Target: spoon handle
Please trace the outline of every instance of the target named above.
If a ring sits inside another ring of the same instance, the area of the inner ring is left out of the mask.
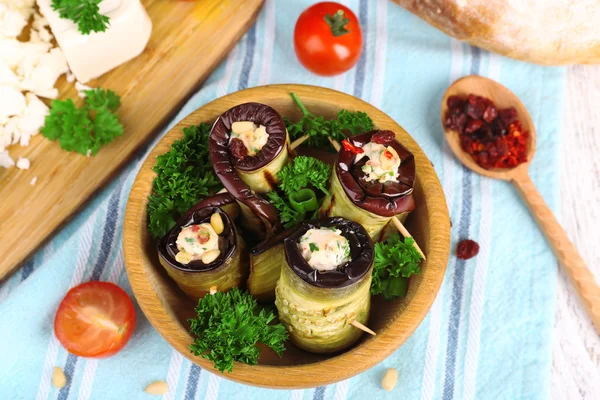
[[[600,288],[596,282],[593,275],[562,227],[557,220],[530,178],[526,168],[522,168],[512,176],[512,181],[515,186],[525,201],[531,213],[532,213],[568,277],[575,288],[598,333],[600,333]]]

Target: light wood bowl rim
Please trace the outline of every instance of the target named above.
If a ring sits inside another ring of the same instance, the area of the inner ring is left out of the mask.
[[[334,383],[354,376],[376,365],[400,347],[422,322],[436,297],[443,280],[450,251],[450,221],[444,193],[430,161],[410,135],[387,115],[375,107],[350,95],[330,89],[308,85],[288,84],[277,84],[246,89],[219,98],[194,111],[175,126],[160,140],[145,160],[138,173],[133,184],[125,213],[123,239],[125,266],[132,289],[139,305],[151,324],[168,343],[184,356],[202,368],[234,381],[259,387],[289,389],[314,387]],[[143,238],[145,230],[147,197],[151,191],[154,174],[152,170],[157,156],[168,151],[172,142],[182,137],[182,128],[190,125],[199,119],[197,115],[212,114],[216,108],[224,111],[232,105],[245,102],[288,97],[290,92],[294,92],[306,103],[314,101],[329,103],[337,108],[365,111],[374,121],[385,121],[386,129],[391,125],[403,144],[414,154],[417,165],[417,175],[419,180],[427,179],[430,184],[423,186],[423,193],[428,205],[427,210],[431,226],[436,228],[428,232],[430,242],[422,274],[423,282],[428,281],[428,290],[417,290],[411,300],[393,322],[379,331],[377,335],[364,341],[359,345],[341,354],[323,361],[309,364],[282,366],[260,364],[253,366],[235,363],[232,373],[222,374],[215,370],[209,361],[191,354],[188,347],[192,339],[188,332],[184,330],[174,316],[170,314],[153,288],[153,283],[146,272],[145,255]]]

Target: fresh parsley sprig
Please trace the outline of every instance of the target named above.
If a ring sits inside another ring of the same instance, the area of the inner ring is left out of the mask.
[[[64,19],[68,19],[77,24],[79,31],[86,36],[92,32],[104,32],[107,28],[109,24],[109,17],[99,13],[99,3],[103,0],[52,0],[52,8],[59,13],[59,16]]]
[[[311,157],[303,156],[299,156],[294,158],[292,162],[286,165],[277,175],[280,182],[278,189],[283,193],[283,197],[276,191],[268,192],[267,196],[270,202],[276,207],[279,212],[279,217],[281,222],[286,229],[294,226],[307,219],[313,218],[316,214],[318,207],[316,195],[312,189],[319,189],[324,195],[330,195],[326,187],[331,173],[331,166]],[[307,208],[308,204],[312,207]]]
[[[371,292],[373,295],[382,294],[386,300],[392,300],[399,297],[405,297],[408,285],[408,279],[411,275],[421,273],[419,264],[422,259],[422,257],[413,245],[415,239],[411,238],[406,238],[402,241],[399,234],[394,234],[385,242],[375,243],[375,255],[373,275],[371,287]]]
[[[157,162],[154,169],[157,175],[153,182],[153,193],[149,196],[148,209],[148,230],[151,236],[158,239],[165,235],[176,223],[176,219],[200,200],[213,194],[220,190],[222,186],[213,169],[209,159],[208,138],[211,128],[209,124],[202,123],[197,126],[191,126],[183,129],[184,138],[173,143],[169,152],[157,157]]]
[[[320,190],[325,194],[330,195],[326,188],[331,174],[331,166],[322,162],[316,158],[305,156],[299,156],[294,158],[292,162],[283,167],[278,173],[277,176],[280,181],[279,186],[287,196],[311,185]]]
[[[343,109],[339,111],[337,119],[330,120],[326,119],[322,116],[316,116],[307,110],[307,109],[294,92],[289,94],[300,109],[303,115],[302,119],[297,122],[293,122],[283,116],[289,134],[292,140],[297,139],[305,135],[309,137],[305,144],[310,147],[317,147],[332,148],[328,138],[340,141],[346,138],[347,134],[352,135],[372,130],[373,128],[373,123],[370,117],[364,112],[354,112]]]
[[[273,324],[275,317],[272,311],[260,310],[255,299],[249,294],[235,287],[226,293],[218,292],[213,295],[207,295],[199,301],[198,305],[195,309],[197,317],[189,320],[191,333],[196,336],[190,347],[191,352],[213,362],[216,369],[223,373],[232,371],[234,361],[240,362],[250,365],[256,365],[258,361],[260,350],[257,344],[261,343],[271,348],[280,356],[285,349],[284,343],[288,337],[288,333],[281,323]]]
[[[116,111],[120,105],[120,97],[110,90],[96,89],[83,91],[86,95],[84,105],[79,109],[71,99],[52,101],[49,113],[45,118],[45,125],[41,131],[44,136],[51,140],[57,140],[63,149],[80,153],[86,155],[95,155],[101,147],[111,142],[117,137],[123,134],[123,126],[116,115]]]

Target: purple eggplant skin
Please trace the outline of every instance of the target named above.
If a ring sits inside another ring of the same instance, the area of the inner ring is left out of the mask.
[[[415,209],[413,194],[416,175],[415,159],[412,153],[395,139],[384,145],[393,147],[400,157],[401,161],[397,177],[398,182],[366,182],[366,175],[360,167],[367,161],[365,157],[357,163],[353,162],[357,155],[343,148],[339,151],[335,165],[335,172],[346,195],[356,206],[383,217],[390,217],[409,212]],[[349,140],[360,147],[369,142],[374,134],[385,131],[376,130],[353,136]]]
[[[209,138],[209,144],[210,158],[215,172],[229,193],[239,202],[250,209],[263,223],[265,228],[261,230],[267,236],[272,232],[278,232],[281,227],[278,216],[278,211],[273,205],[258,195],[242,180],[237,171],[253,171],[265,166],[283,151],[288,151],[286,146],[287,134],[285,124],[281,116],[272,108],[266,105],[257,103],[246,103],[234,107],[222,114],[214,123]],[[238,121],[251,121],[258,125],[264,125],[269,136],[267,143],[255,156],[238,159],[232,155],[229,146],[229,141],[232,124]]]
[[[370,273],[374,260],[374,245],[366,230],[358,223],[339,217],[333,217],[304,223],[289,235],[284,241],[284,246],[286,261],[293,271],[308,284],[322,288],[338,288],[351,285],[363,278],[365,274]],[[342,235],[349,241],[351,260],[344,265],[333,271],[319,271],[311,267],[302,255],[298,244],[302,236],[310,229],[317,229],[323,227],[333,227],[340,230]]]

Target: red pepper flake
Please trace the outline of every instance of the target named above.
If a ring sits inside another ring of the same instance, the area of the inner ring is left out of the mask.
[[[203,229],[203,230],[198,233],[198,239],[200,244],[204,244],[208,242],[210,238],[210,232],[207,231]]]
[[[471,155],[475,162],[485,169],[496,168],[512,168],[527,161],[527,146],[529,138],[529,132],[523,130],[521,122],[517,118],[517,114],[515,108],[497,109],[490,99],[470,94],[466,99],[458,96],[450,96],[447,101],[448,109],[445,118],[445,128],[458,131],[461,147],[464,151]]]
[[[199,225],[192,225],[191,227],[191,231],[194,233],[198,232],[200,228]]]
[[[347,139],[343,139],[342,144],[345,150],[350,152],[354,154],[360,154],[364,153],[364,150],[362,148],[358,147],[352,143]]]
[[[477,242],[472,240],[468,239],[467,240],[463,240],[458,244],[456,252],[459,259],[467,260],[477,255],[479,251],[480,247]]]

